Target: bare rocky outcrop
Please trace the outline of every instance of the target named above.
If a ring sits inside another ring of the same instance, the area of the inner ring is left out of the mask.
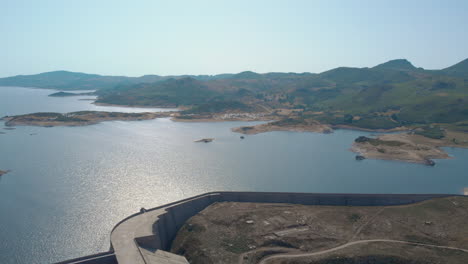
[[[441,146],[445,146],[444,141],[432,139],[417,135],[405,134],[387,134],[381,135],[375,138],[371,138],[362,136],[355,139],[351,150],[359,154],[356,158],[361,157],[375,159],[393,160],[400,161],[418,163],[432,166],[436,165],[433,159],[449,159],[450,157],[444,150],[440,149]]]
[[[23,125],[30,126],[40,126],[44,127],[63,126],[82,126],[96,124],[105,121],[111,121],[122,120],[126,121],[147,120],[163,117],[169,117],[173,112],[155,112],[133,113],[110,112],[98,111],[80,111],[78,112],[74,112],[62,114],[63,113],[54,113],[44,112],[21,115],[13,116],[6,116],[2,119],[6,121],[5,125],[10,127]]]
[[[281,120],[258,125],[252,126],[246,126],[233,128],[231,131],[244,134],[256,134],[274,131],[284,131],[305,132],[328,133],[332,133],[333,131],[332,127],[314,120],[302,120],[298,121],[294,120]]]

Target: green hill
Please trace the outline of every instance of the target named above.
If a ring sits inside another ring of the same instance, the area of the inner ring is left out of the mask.
[[[215,76],[208,75],[192,76],[188,75],[180,76],[170,76],[146,75],[139,77],[113,76],[107,76],[65,71],[52,71],[54,72],[49,72],[32,75],[21,75],[3,78],[0,78],[0,86],[13,86],[24,87],[45,88],[63,90],[89,90],[112,89],[119,86],[128,85],[134,85],[142,83],[152,83],[170,79],[172,78],[177,79],[189,77],[201,80],[209,80],[221,78],[229,78],[232,74],[213,75]]]
[[[16,85],[53,88],[63,87],[85,89],[97,89],[98,102],[123,105],[171,107],[184,107],[195,113],[210,113],[232,111],[259,111],[259,109],[302,109],[300,119],[316,119],[326,123],[351,125],[366,128],[388,128],[406,125],[422,125],[436,123],[465,124],[468,120],[468,59],[442,70],[426,70],[414,67],[410,62],[403,59],[389,61],[371,68],[363,68],[341,67],[317,74],[307,73],[269,73],[261,74],[249,71],[236,74],[167,76],[148,75],[140,77],[105,76],[65,72],[61,71],[28,76],[19,76],[0,79],[0,85]]]
[[[414,67],[408,60],[400,59],[390,61],[371,68],[359,68],[341,67],[318,74],[273,73],[261,74],[250,72],[244,72],[224,78],[199,80],[191,79],[180,81],[170,80],[152,84],[127,86],[125,92],[113,90],[101,95],[99,101],[124,104],[172,106],[197,106],[196,110],[207,109],[211,112],[217,109],[227,110],[219,106],[221,101],[230,106],[232,101],[242,103],[244,109],[252,109],[247,106],[264,106],[270,108],[304,108],[303,118],[314,118],[332,124],[344,124],[367,128],[390,128],[404,125],[438,123],[454,123],[468,120],[468,81],[458,76],[447,74],[441,74],[442,71],[455,72],[459,75],[468,73],[463,62],[441,71],[428,71]],[[324,112],[319,116],[306,114],[318,111]]]
[[[117,104],[166,107],[176,107],[184,105],[191,105],[204,103],[212,99],[216,96],[215,92],[211,91],[205,83],[189,77],[179,79],[169,79],[165,81],[150,83],[142,83],[135,85],[121,86],[113,90],[105,91],[98,91],[99,98],[96,102],[104,103]]]
[[[164,78],[156,75],[139,77],[138,78],[121,76],[104,76],[95,74],[91,74],[63,71],[53,71],[55,72],[50,72],[33,75],[21,75],[4,78],[0,78],[0,86],[11,86],[30,87],[45,88],[65,90],[90,90],[112,88],[120,84],[134,84],[142,82],[156,82]]]
[[[395,59],[397,60],[392,60],[382,64],[376,65],[378,66],[373,67],[373,69],[383,69],[402,70],[416,70],[417,68],[412,65],[408,60],[404,59]]]
[[[464,77],[468,77],[468,59],[466,59],[454,65],[449,67],[442,70],[441,71],[446,74],[451,75]]]

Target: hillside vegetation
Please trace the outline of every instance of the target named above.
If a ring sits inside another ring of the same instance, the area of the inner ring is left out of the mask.
[[[389,129],[402,126],[425,126],[429,124],[450,124],[453,130],[465,131],[468,120],[468,59],[442,70],[427,70],[413,66],[408,60],[397,59],[369,68],[359,68],[341,67],[318,74],[306,73],[271,73],[261,74],[248,71],[237,74],[226,74],[210,76],[143,76],[137,78],[93,75],[67,72],[56,72],[27,76],[19,76],[0,79],[0,85],[13,85],[43,87],[61,89],[97,89],[98,98],[97,102],[122,105],[166,107],[184,107],[186,114],[191,114],[237,111],[267,111],[274,112],[282,109],[301,110],[291,112],[290,118],[295,118],[299,122],[310,119],[333,125],[351,126],[372,129]]]
[[[205,80],[198,80],[194,78],[173,79],[152,83],[126,86],[100,92],[99,102],[118,104],[145,105],[174,107],[183,106],[193,107],[194,112],[200,111],[200,107],[214,110],[227,111],[232,102],[241,102],[246,110],[251,106],[263,106],[267,109],[302,109],[301,115],[297,116],[297,120],[314,119],[334,125],[345,125],[373,129],[388,129],[401,126],[422,125],[434,123],[454,123],[466,121],[468,117],[468,69],[466,60],[446,69],[435,71],[414,67],[409,61],[400,59],[381,64],[371,68],[351,68],[343,67],[317,74],[274,73],[262,74],[245,72],[223,78],[216,78]],[[227,107],[218,107],[224,103]]]

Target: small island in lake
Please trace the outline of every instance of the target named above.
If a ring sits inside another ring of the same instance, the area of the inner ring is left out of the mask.
[[[9,171],[10,170],[2,171],[4,170],[0,170],[0,176],[1,176],[8,173]]]
[[[193,141],[198,143],[200,142],[207,143],[214,141],[213,140],[215,139],[213,138],[204,138],[199,140]]]
[[[60,126],[82,126],[96,124],[105,121],[111,121],[122,120],[126,121],[147,120],[164,117],[169,117],[173,112],[154,112],[132,113],[109,112],[97,111],[80,111],[78,112],[74,112],[62,114],[58,113],[43,112],[21,115],[3,117],[6,126],[14,126],[23,125],[47,127]]]

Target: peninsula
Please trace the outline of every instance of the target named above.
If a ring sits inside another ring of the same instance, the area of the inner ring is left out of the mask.
[[[127,121],[146,120],[171,116],[172,112],[155,112],[133,113],[108,112],[98,111],[80,111],[78,112],[73,112],[64,114],[58,113],[43,112],[13,116],[6,116],[2,118],[5,122],[5,126],[17,126],[22,125],[47,127],[60,126],[82,126],[96,124],[105,121],[111,121],[122,120]]]
[[[383,134],[379,135],[375,138],[371,138],[363,136],[356,138],[351,150],[359,154],[359,159],[366,158],[392,160],[424,164],[432,166],[436,164],[432,159],[447,159],[451,158],[441,147],[453,147],[468,148],[468,134],[464,133],[449,131],[443,129],[439,127],[434,127],[427,130],[418,129],[414,131],[406,133],[390,134]],[[428,134],[432,131],[437,131],[436,134]]]
[[[258,125],[252,126],[246,126],[233,128],[231,131],[246,134],[255,134],[273,131],[283,131],[306,132],[331,133],[334,131],[330,125],[322,124],[320,122],[313,120],[300,120],[289,118],[291,119],[283,119],[276,121]]]
[[[8,125],[86,125],[109,120],[129,120],[150,119],[162,116],[171,116],[174,121],[189,122],[246,121],[266,121],[270,123],[233,128],[234,133],[255,134],[273,131],[289,131],[330,133],[335,129],[352,129],[377,132],[414,131],[415,135],[383,136],[375,141],[355,142],[352,149],[364,157],[432,164],[431,159],[448,158],[447,154],[438,148],[443,146],[466,147],[468,128],[468,58],[448,68],[437,70],[428,70],[415,66],[405,59],[396,59],[371,67],[360,68],[340,67],[320,73],[267,73],[261,74],[249,71],[233,74],[207,75],[158,76],[126,77],[93,75],[60,71],[27,76],[0,78],[0,85],[24,85],[69,90],[75,87],[81,89],[95,89],[96,104],[145,107],[168,107],[181,109],[179,113],[145,113],[133,114],[117,113],[107,114],[96,112],[85,114],[75,114],[40,113],[6,118]],[[53,96],[73,96],[67,92],[58,92]],[[399,141],[400,145],[388,145],[387,141]],[[432,130],[427,127],[439,127],[440,131]]]

